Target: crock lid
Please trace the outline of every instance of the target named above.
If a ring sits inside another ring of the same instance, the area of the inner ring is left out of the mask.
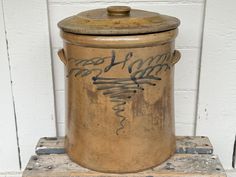
[[[170,16],[164,15],[158,13],[140,10],[136,9],[132,9],[127,6],[111,6],[109,7],[100,9],[96,9],[82,12],[78,14],[67,18],[63,20],[58,23],[59,28],[66,32],[79,34],[102,35],[117,35],[138,34],[153,33],[166,31],[174,29],[178,27],[180,23],[179,19]]]

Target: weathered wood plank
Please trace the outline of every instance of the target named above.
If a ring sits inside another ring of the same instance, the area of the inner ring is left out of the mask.
[[[199,136],[195,137],[189,136],[177,136],[176,139],[177,140],[176,145],[177,145],[176,149],[176,153],[196,154],[212,154],[213,152],[213,148],[208,138],[204,136]],[[65,153],[64,146],[64,137],[58,137],[60,138],[52,137],[45,137],[40,139],[36,147],[36,153],[37,155],[54,154],[61,154]]]
[[[43,137],[45,138],[41,138],[38,143],[35,150],[36,154],[39,155],[56,154],[63,154],[65,153],[64,144],[64,137]]]
[[[137,173],[123,174],[113,174],[101,173],[90,170],[82,167],[70,161],[70,160],[66,154],[52,154],[49,155],[32,156],[28,164],[26,169],[23,174],[23,177],[49,177],[53,176],[62,177],[81,177],[86,176],[95,177],[107,177],[112,176],[123,177],[127,176],[144,177],[155,177],[192,177],[226,177],[225,172],[217,156],[208,154],[201,155],[197,154],[176,154],[168,160],[162,164],[157,167],[141,172]]]
[[[213,146],[212,146],[208,137],[204,136],[177,136],[176,139],[176,153],[194,154],[212,154],[213,152]]]

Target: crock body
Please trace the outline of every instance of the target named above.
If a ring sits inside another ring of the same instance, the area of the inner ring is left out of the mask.
[[[173,94],[174,65],[180,57],[179,52],[174,50],[174,40],[177,34],[177,29],[159,33],[138,35],[104,36],[80,35],[68,33],[62,31],[61,35],[64,41],[64,48],[58,53],[66,66],[66,119],[66,150],[70,158],[82,166],[90,169],[103,172],[124,173],[141,171],[155,166],[161,163],[170,157],[175,151],[174,105]]]

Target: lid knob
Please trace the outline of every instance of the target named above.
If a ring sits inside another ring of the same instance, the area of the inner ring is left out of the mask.
[[[113,16],[129,16],[131,9],[129,6],[109,6],[108,8],[107,6],[107,11],[108,15]]]

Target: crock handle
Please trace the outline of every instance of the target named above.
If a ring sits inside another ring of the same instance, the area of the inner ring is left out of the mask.
[[[181,57],[181,53],[177,50],[175,50],[172,57],[172,62],[171,60],[172,65],[176,64],[180,59]]]
[[[65,56],[64,49],[60,49],[57,53],[61,61],[66,65],[67,63],[66,57]]]

